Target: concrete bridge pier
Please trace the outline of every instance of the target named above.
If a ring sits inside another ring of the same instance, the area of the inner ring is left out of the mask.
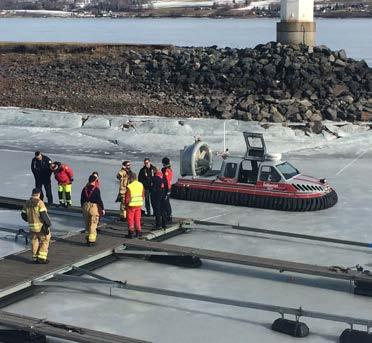
[[[316,25],[313,19],[314,5],[314,0],[281,0],[281,21],[277,25],[277,42],[284,44],[305,44],[309,46],[314,46],[316,43]]]

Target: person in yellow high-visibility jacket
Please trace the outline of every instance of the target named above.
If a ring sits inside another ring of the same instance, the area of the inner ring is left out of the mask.
[[[51,234],[50,232],[51,222],[47,213],[46,207],[44,203],[40,198],[41,190],[35,187],[32,191],[32,195],[30,199],[26,201],[25,205],[23,207],[21,214],[23,220],[28,222],[31,237],[32,245],[32,258],[35,263],[45,264],[49,262],[47,258],[49,245]]]
[[[136,237],[142,237],[141,218],[141,211],[144,200],[144,187],[142,183],[137,180],[137,175],[133,171],[130,177],[125,196],[125,202],[127,212],[128,232],[127,238],[132,238],[135,230],[136,232]]]

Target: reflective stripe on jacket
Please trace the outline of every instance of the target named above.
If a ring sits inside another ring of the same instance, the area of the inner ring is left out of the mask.
[[[130,207],[139,207],[143,205],[143,202],[144,188],[143,184],[136,180],[128,184],[127,188],[129,191],[128,197],[128,201],[127,205]]]
[[[121,195],[125,195],[128,184],[129,176],[127,172],[123,167],[117,174],[117,176],[116,176],[120,183],[119,188],[119,194]]]
[[[43,222],[40,215],[41,212],[47,212],[45,205],[41,199],[33,197],[30,198],[30,199],[26,201],[25,205],[23,207],[22,212],[27,214],[27,219],[30,231],[39,232],[40,232],[43,225]]]

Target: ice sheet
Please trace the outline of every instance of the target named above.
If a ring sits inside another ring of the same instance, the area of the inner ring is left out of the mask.
[[[115,177],[123,159],[133,158],[133,170],[138,171],[145,156],[150,156],[158,166],[164,154],[171,156],[175,174],[179,174],[177,149],[193,141],[193,135],[201,135],[216,150],[221,150],[223,142],[223,122],[211,119],[186,120],[149,117],[91,117],[80,127],[65,129],[51,119],[49,128],[32,125],[32,114],[26,127],[0,125],[0,159],[7,162],[1,165],[2,188],[1,195],[27,198],[33,186],[33,178],[29,168],[34,149],[39,148],[53,159],[68,163],[74,170],[76,175],[73,187],[73,202],[78,203],[81,189],[92,170],[99,170],[104,201],[107,208],[118,208],[114,202],[118,186]],[[223,223],[282,230],[370,242],[372,190],[370,180],[372,153],[370,147],[372,135],[365,127],[348,124],[338,129],[333,123],[326,124],[334,134],[328,132],[315,136],[305,136],[301,130],[294,130],[277,125],[265,130],[255,123],[226,121],[227,145],[235,153],[244,152],[242,131],[252,129],[264,133],[270,150],[286,152],[285,157],[305,174],[327,178],[339,195],[339,202],[335,207],[319,212],[296,213],[172,200],[174,215]],[[114,289],[110,298],[108,287],[80,285],[80,290],[76,290],[76,285],[65,283],[72,290],[49,287],[35,296],[10,306],[5,310],[158,342],[232,342],[260,341],[265,342],[295,342],[294,338],[269,331],[270,325],[279,315],[232,307]],[[155,264],[139,260],[126,259],[97,270],[99,274],[133,283],[215,296],[287,306],[303,306],[307,309],[367,318],[371,319],[372,303],[368,298],[350,295],[348,282],[276,272],[206,261],[201,269],[192,270]],[[214,232],[199,230],[171,239],[173,243],[318,264],[353,266],[358,263],[370,268],[372,264],[368,250],[317,243],[234,232],[228,227],[221,227]],[[311,334],[303,342],[338,342],[338,336],[347,325],[317,320],[303,319],[310,326]],[[0,226],[24,226],[18,212],[3,210],[0,214]],[[61,232],[82,226],[82,219],[68,219],[52,215],[52,220]],[[11,253],[23,249],[22,245],[0,237],[1,254]],[[135,129],[120,129],[129,121],[135,121]],[[56,185],[53,180],[53,190],[56,197]]]
[[[362,151],[369,148],[372,142],[372,135],[368,126],[345,123],[341,126],[331,122],[326,123],[327,129],[320,134],[305,134],[303,130],[295,129],[278,124],[270,124],[266,129],[256,122],[246,122],[235,120],[168,118],[149,116],[101,116],[85,114],[34,110],[13,108],[0,108],[0,147],[5,148],[31,151],[36,150],[41,150],[58,153],[120,158],[119,155],[138,156],[138,154],[159,156],[165,154],[178,159],[179,150],[193,142],[193,137],[199,137],[208,143],[214,151],[223,151],[224,131],[225,131],[225,144],[232,154],[241,155],[245,150],[245,143],[242,135],[242,131],[263,132],[269,152],[274,153],[278,152],[285,153],[299,151],[303,154],[312,154],[321,152],[327,154],[340,153],[344,155]],[[343,144],[343,150],[339,149],[339,144]]]

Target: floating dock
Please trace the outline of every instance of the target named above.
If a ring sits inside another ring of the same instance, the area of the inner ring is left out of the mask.
[[[0,330],[0,340],[3,342],[39,342],[43,341],[43,336],[50,336],[69,340],[70,341],[86,343],[147,343],[145,341],[99,331],[93,330],[41,319],[0,311],[0,324],[13,328],[13,330]]]
[[[116,249],[123,246],[124,238],[127,231],[127,224],[122,222],[110,222],[109,225],[103,224],[98,232],[97,241],[95,246],[87,247],[86,242],[85,233],[81,231],[64,238],[58,238],[51,243],[48,255],[49,264],[43,265],[32,263],[31,254],[29,250],[7,256],[0,260],[0,302],[6,297],[32,286],[32,282],[52,278],[54,274],[66,273],[70,271],[75,267],[82,267],[113,255]],[[153,218],[144,218],[143,228],[142,229],[144,238],[149,240],[153,239],[160,240],[175,234],[181,229],[179,221],[163,230],[152,231]]]
[[[125,239],[123,243],[127,248],[145,249],[150,256],[152,251],[158,251],[170,253],[176,253],[180,255],[192,256],[215,261],[224,262],[243,265],[268,269],[273,269],[282,272],[290,272],[346,280],[357,282],[363,282],[372,284],[372,274],[350,270],[344,271],[335,267],[329,267],[282,260],[252,256],[234,253],[196,248],[156,242],[133,240]],[[122,254],[131,253],[124,250]]]
[[[153,242],[167,238],[171,234],[176,234],[203,223],[197,220],[194,225],[190,220],[177,218],[174,225],[166,230],[159,230],[159,232],[151,232],[153,218],[144,217],[144,236],[148,235],[145,240],[131,240],[124,237],[127,231],[126,224],[118,222],[107,222],[100,231],[97,245],[89,248],[85,245],[85,235],[81,233],[57,240],[51,247],[49,256],[51,263],[45,266],[35,265],[30,260],[30,252],[24,252],[8,256],[0,261],[0,273],[8,277],[0,279],[0,299],[19,290],[31,286],[32,281],[42,281],[53,277],[53,274],[71,271],[72,266],[80,267],[112,255],[116,252],[120,254],[134,255],[127,249],[123,251],[122,247],[147,250],[146,254],[151,256],[151,251],[170,253],[179,256],[186,256],[244,265],[255,267],[317,276],[354,282],[356,286],[354,293],[362,295],[372,295],[372,274],[367,271],[350,270],[335,266],[323,266],[276,259],[252,256],[232,253]],[[325,241],[331,243],[348,244],[370,247],[370,243],[353,242],[277,231],[238,227],[231,228],[275,235],[286,235],[298,238]],[[0,197],[0,206],[15,209],[21,209],[25,200],[4,197]],[[48,211],[63,214],[81,214],[81,208],[74,206],[67,208],[56,206],[51,206]],[[120,211],[106,210],[107,216],[117,216]],[[208,227],[214,223],[207,222]]]
[[[372,276],[369,272],[316,265],[276,259],[259,257],[221,251],[217,251],[163,243],[159,242],[169,237],[203,225],[219,227],[217,223],[206,223],[177,218],[171,226],[164,230],[152,231],[154,218],[143,217],[143,239],[126,239],[127,223],[115,221],[109,217],[118,216],[119,211],[107,210],[105,219],[98,232],[97,245],[89,247],[85,244],[85,232],[70,233],[67,237],[57,238],[51,243],[49,254],[50,263],[46,265],[33,264],[29,250],[7,256],[0,260],[0,308],[30,294],[35,287],[58,283],[58,279],[87,282],[91,279],[82,279],[74,275],[81,273],[90,275],[90,270],[111,262],[120,257],[139,256],[160,257],[169,263],[178,259],[199,266],[195,259],[204,259],[248,266],[317,276],[354,282],[356,286],[354,290],[356,294],[372,296]],[[0,324],[22,332],[65,338],[78,342],[143,342],[135,339],[67,325],[46,320],[16,315],[0,311]],[[229,300],[157,289],[129,284],[125,281],[119,283],[121,288],[206,301],[278,312],[278,306],[252,303],[233,302]],[[370,243],[356,242],[263,229],[230,226],[232,231],[239,230],[311,240],[370,248]],[[341,321],[353,324],[366,325],[368,330],[362,334],[367,335],[372,322],[362,319],[336,316],[328,314],[311,312],[300,309],[284,308],[280,307],[279,313],[313,317],[329,320]],[[80,207],[68,207],[50,206],[48,212],[63,215],[82,216]],[[0,207],[20,210],[26,200],[0,197]],[[120,281],[113,281],[91,273],[100,282],[115,285]]]

